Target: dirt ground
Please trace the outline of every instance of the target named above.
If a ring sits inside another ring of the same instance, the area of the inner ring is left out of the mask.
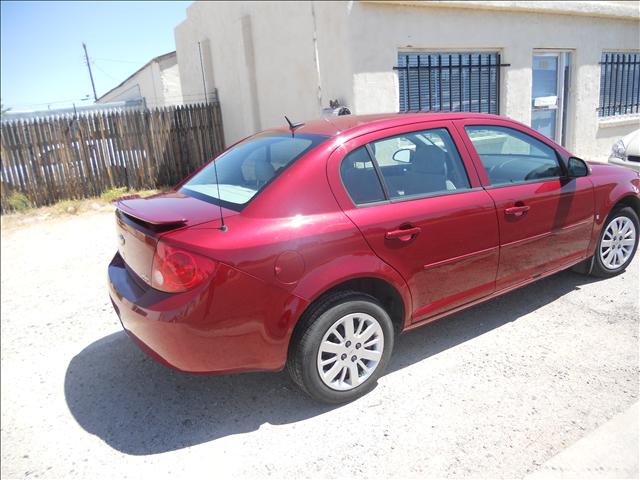
[[[107,294],[106,267],[117,247],[112,212],[98,210],[83,214],[3,226],[1,241],[1,478],[141,478],[226,477],[327,478],[522,477],[638,401],[639,258],[624,274],[610,280],[597,280],[567,271],[400,337],[388,371],[371,394],[346,406],[330,407],[314,403],[298,392],[285,373],[203,376],[176,373],[145,357],[122,332]]]

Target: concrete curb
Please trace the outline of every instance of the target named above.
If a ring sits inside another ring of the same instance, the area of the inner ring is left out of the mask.
[[[638,403],[634,403],[629,409],[610,420],[543,464],[538,470],[524,478],[529,479],[567,479],[571,478],[590,479],[613,479],[632,478],[637,479],[639,474],[639,421]]]

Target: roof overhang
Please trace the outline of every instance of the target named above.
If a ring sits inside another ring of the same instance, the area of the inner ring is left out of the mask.
[[[495,11],[538,13],[562,15],[573,15],[612,18],[623,20],[640,20],[640,1],[512,1],[444,0],[425,1],[409,0],[361,0],[362,3],[412,6],[430,8],[453,8]]]
[[[153,58],[146,63],[126,78],[119,84],[111,89],[107,92],[100,96],[95,102],[99,102],[114,91],[121,87],[131,79],[135,77],[139,73],[144,70],[149,66],[154,63],[159,62],[168,58],[175,57],[176,55],[176,51],[173,51]]]

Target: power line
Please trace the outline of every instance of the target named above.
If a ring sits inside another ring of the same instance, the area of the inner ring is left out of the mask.
[[[104,74],[110,78],[115,81],[119,81],[120,80],[116,78],[111,75],[99,66],[95,61],[95,59],[90,62],[94,65],[94,66]]]
[[[56,100],[30,104],[15,104],[7,105],[14,109],[42,106],[53,105],[63,103],[75,102],[88,100],[89,94],[84,97],[78,98],[73,98],[62,100]],[[203,93],[198,94],[172,95],[166,95],[162,97],[146,97],[147,101],[150,103],[156,104],[163,100],[169,100],[182,99],[187,100],[195,98],[203,98]]]
[[[140,64],[145,63],[147,62],[137,61],[132,61],[122,60],[112,59],[98,58],[94,57],[94,60],[98,60],[103,61],[121,63],[136,64]]]
[[[81,98],[76,98],[64,100],[59,100],[39,103],[31,104],[12,104],[11,107],[12,109],[33,107],[42,106],[52,105],[56,104],[73,102],[80,101],[84,101],[89,99],[89,95]]]
[[[194,94],[183,94],[179,95],[177,94],[158,96],[147,96],[145,97],[149,103],[157,103],[164,100],[170,100],[181,99],[188,100],[196,98],[203,98],[203,93],[196,93]],[[71,102],[89,100],[90,95],[83,96],[85,97],[47,101],[31,104],[13,104],[7,105],[13,108],[24,108],[45,105],[43,106]],[[100,67],[93,62],[94,66]],[[103,73],[108,74],[103,71]]]

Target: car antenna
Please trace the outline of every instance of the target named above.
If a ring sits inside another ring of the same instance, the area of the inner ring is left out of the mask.
[[[292,134],[292,138],[294,135],[294,133],[295,129],[300,127],[304,125],[304,123],[303,122],[297,123],[294,124],[285,114],[285,118],[288,124]]]
[[[216,182],[217,190],[218,203],[220,216],[221,225],[218,229],[223,232],[226,232],[228,229],[224,222],[223,211],[221,201],[220,192],[218,176],[216,158],[213,161],[214,174]],[[208,105],[208,100],[204,69],[203,62],[201,45],[199,41],[198,44],[199,54],[203,85],[203,92],[204,96],[205,104]]]
[[[215,181],[216,179],[217,190],[218,202],[220,217],[221,225],[219,228],[220,231],[225,232],[229,229],[225,224],[223,214],[222,203],[221,205],[222,200],[220,196],[220,186],[218,178],[217,167],[216,163],[217,159],[214,159],[213,162]]]

